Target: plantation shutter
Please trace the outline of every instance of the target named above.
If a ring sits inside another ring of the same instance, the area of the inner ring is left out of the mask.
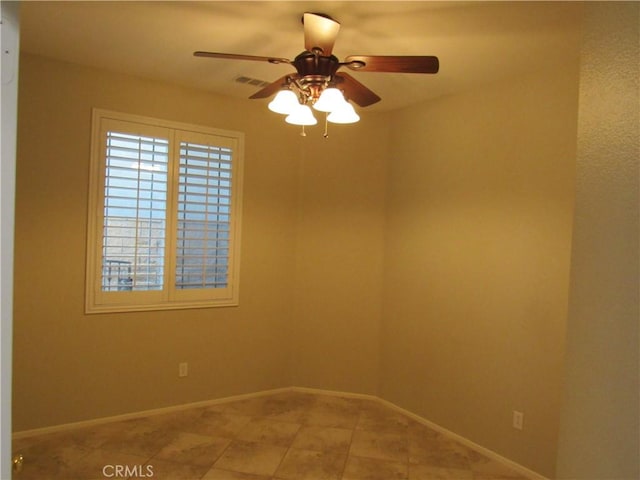
[[[232,149],[227,147],[184,141],[180,141],[180,151],[177,212],[176,277],[175,284],[176,289],[196,289],[227,288],[229,281],[229,265],[231,224],[232,174]]]
[[[168,151],[168,139],[159,138],[108,131],[106,141],[104,212],[102,247],[102,291],[159,290],[163,289],[166,226]]]
[[[243,136],[238,133],[95,109],[94,114],[87,250],[87,286],[86,309],[88,313],[230,306],[238,303],[239,254]]]

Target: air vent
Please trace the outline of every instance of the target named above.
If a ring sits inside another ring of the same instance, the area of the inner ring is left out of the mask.
[[[253,86],[264,87],[265,87],[271,83],[260,80],[244,76],[240,76],[235,78],[236,82]]]

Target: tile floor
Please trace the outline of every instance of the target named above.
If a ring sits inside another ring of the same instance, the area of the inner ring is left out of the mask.
[[[25,459],[23,470],[13,480],[136,478],[180,480],[324,480],[525,479],[519,474],[375,401],[288,391],[250,399],[115,422],[15,440],[13,454],[22,453]]]

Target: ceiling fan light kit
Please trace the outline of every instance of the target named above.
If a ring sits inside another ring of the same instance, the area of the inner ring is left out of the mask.
[[[304,13],[303,17],[305,50],[292,61],[284,58],[198,51],[194,52],[195,56],[223,59],[261,61],[275,64],[286,63],[291,65],[297,70],[266,86],[251,96],[251,99],[267,98],[275,94],[274,98],[268,105],[269,110],[284,115],[287,123],[302,126],[304,135],[304,126],[314,125],[318,123],[312,112],[311,106],[317,111],[326,113],[324,137],[328,137],[326,122],[342,124],[356,123],[360,119],[349,99],[361,107],[365,107],[378,102],[382,99],[350,75],[337,71],[342,67],[361,72],[383,72],[433,74],[439,72],[439,58],[432,56],[348,56],[343,63],[331,53],[341,25],[329,16],[321,13]]]
[[[297,95],[291,90],[286,88],[279,91],[274,98],[268,105],[269,110],[280,114],[287,115],[285,121],[290,124],[297,125],[316,125],[317,121],[307,103],[307,99],[302,95]],[[326,120],[333,123],[345,124],[358,122],[360,118],[351,104],[347,102],[340,90],[334,87],[327,87],[320,95],[317,101],[310,102],[315,110],[326,113]]]
[[[336,110],[345,105],[346,101],[342,93],[338,88],[334,87],[329,87],[323,90],[318,100],[313,104],[314,109],[321,112],[331,112]]]
[[[318,123],[311,110],[309,106],[300,104],[285,118],[286,122],[290,124],[302,126],[308,126],[315,125]]]
[[[278,91],[278,92],[272,101],[268,104],[268,108],[275,113],[284,114],[288,115],[300,104],[298,98],[292,90],[286,89]]]
[[[340,124],[349,124],[358,122],[360,119],[353,106],[349,103],[345,103],[344,105],[328,114],[327,117],[327,121],[330,122]]]

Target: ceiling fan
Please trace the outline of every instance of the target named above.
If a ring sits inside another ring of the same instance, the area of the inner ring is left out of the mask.
[[[297,72],[288,74],[268,85],[248,98],[255,99],[267,98],[277,92],[294,92],[297,104],[294,108],[290,104],[280,112],[271,102],[269,109],[278,112],[290,114],[292,109],[303,105],[312,119],[311,112],[307,105],[311,105],[319,111],[332,112],[335,106],[324,107],[322,95],[325,91],[340,92],[339,96],[343,106],[347,105],[357,118],[353,120],[341,119],[334,115],[334,120],[328,115],[328,120],[337,123],[350,123],[359,119],[345,98],[351,100],[361,107],[369,106],[381,100],[379,96],[350,75],[342,71],[338,72],[342,67],[361,72],[383,72],[433,74],[439,71],[439,59],[434,56],[387,56],[353,55],[346,57],[342,62],[331,53],[340,28],[339,23],[328,15],[321,13],[304,13],[302,19],[304,30],[304,44],[305,50],[292,60],[283,58],[199,51],[194,52],[194,56],[233,60],[261,61],[276,64],[291,64]],[[301,125],[314,125],[316,120],[294,119],[289,115],[286,122]]]

